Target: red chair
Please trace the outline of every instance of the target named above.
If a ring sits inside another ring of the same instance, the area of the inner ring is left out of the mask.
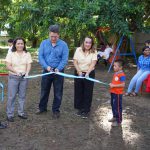
[[[142,95],[144,84],[146,87],[146,89],[144,91],[148,93],[150,93],[150,73],[147,78],[143,81],[141,88],[141,93]]]

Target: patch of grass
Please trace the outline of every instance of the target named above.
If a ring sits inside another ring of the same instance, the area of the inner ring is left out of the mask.
[[[0,73],[7,73],[8,71],[6,68],[6,64],[0,63]]]

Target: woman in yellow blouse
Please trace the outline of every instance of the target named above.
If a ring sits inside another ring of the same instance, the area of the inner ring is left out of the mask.
[[[97,60],[97,52],[95,48],[94,47],[94,42],[92,37],[85,37],[83,44],[82,43],[81,47],[77,48],[73,58],[74,60],[75,71],[75,75],[89,77],[94,78],[95,76],[95,67]],[[75,79],[74,88],[74,108],[78,110],[79,111],[75,114],[82,117],[83,118],[87,118],[89,114],[92,101],[92,97],[93,93],[94,82],[90,81],[86,79]]]
[[[26,51],[26,43],[24,39],[22,38],[16,38],[13,43],[12,52],[7,54],[6,59],[6,64],[8,71],[9,69],[8,84],[8,92],[7,111],[7,120],[11,122],[15,121],[14,120],[14,112],[15,102],[17,94],[18,92],[18,117],[20,117],[22,119],[27,119],[27,115],[24,112],[24,105],[26,98],[27,81],[28,80],[22,77],[27,76],[28,76],[29,72],[30,72],[31,66],[32,61],[30,53]]]

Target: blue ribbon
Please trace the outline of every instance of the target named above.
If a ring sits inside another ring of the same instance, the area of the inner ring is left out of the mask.
[[[1,91],[1,99],[0,99],[3,103],[4,99],[4,87],[2,83],[0,83]]]
[[[86,79],[93,82],[99,83],[105,85],[109,86],[108,85],[110,84],[106,83],[105,83],[96,79],[95,79],[88,77],[77,76],[73,75],[60,72],[49,72],[47,73],[34,75],[25,77],[23,77],[29,79],[34,78],[44,76],[52,74],[56,74],[64,77],[72,78],[76,78],[80,79],[78,78],[82,79]]]

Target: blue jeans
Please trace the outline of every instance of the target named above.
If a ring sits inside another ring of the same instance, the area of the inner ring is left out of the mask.
[[[50,74],[52,75],[43,76],[42,78],[41,85],[41,94],[39,106],[39,110],[41,111],[45,111],[47,110],[47,106],[49,97],[50,89],[51,89],[51,85],[53,84],[54,92],[54,97],[53,101],[52,110],[54,112],[59,112],[59,109],[61,104],[63,92],[63,87],[64,77],[54,74]],[[46,71],[42,72],[44,73],[48,72]]]
[[[131,80],[129,85],[128,88],[127,92],[130,93],[132,92],[134,87],[135,87],[135,88],[134,92],[137,93],[138,93],[143,81],[147,78],[148,74],[150,74],[150,71],[139,70],[134,76]]]

